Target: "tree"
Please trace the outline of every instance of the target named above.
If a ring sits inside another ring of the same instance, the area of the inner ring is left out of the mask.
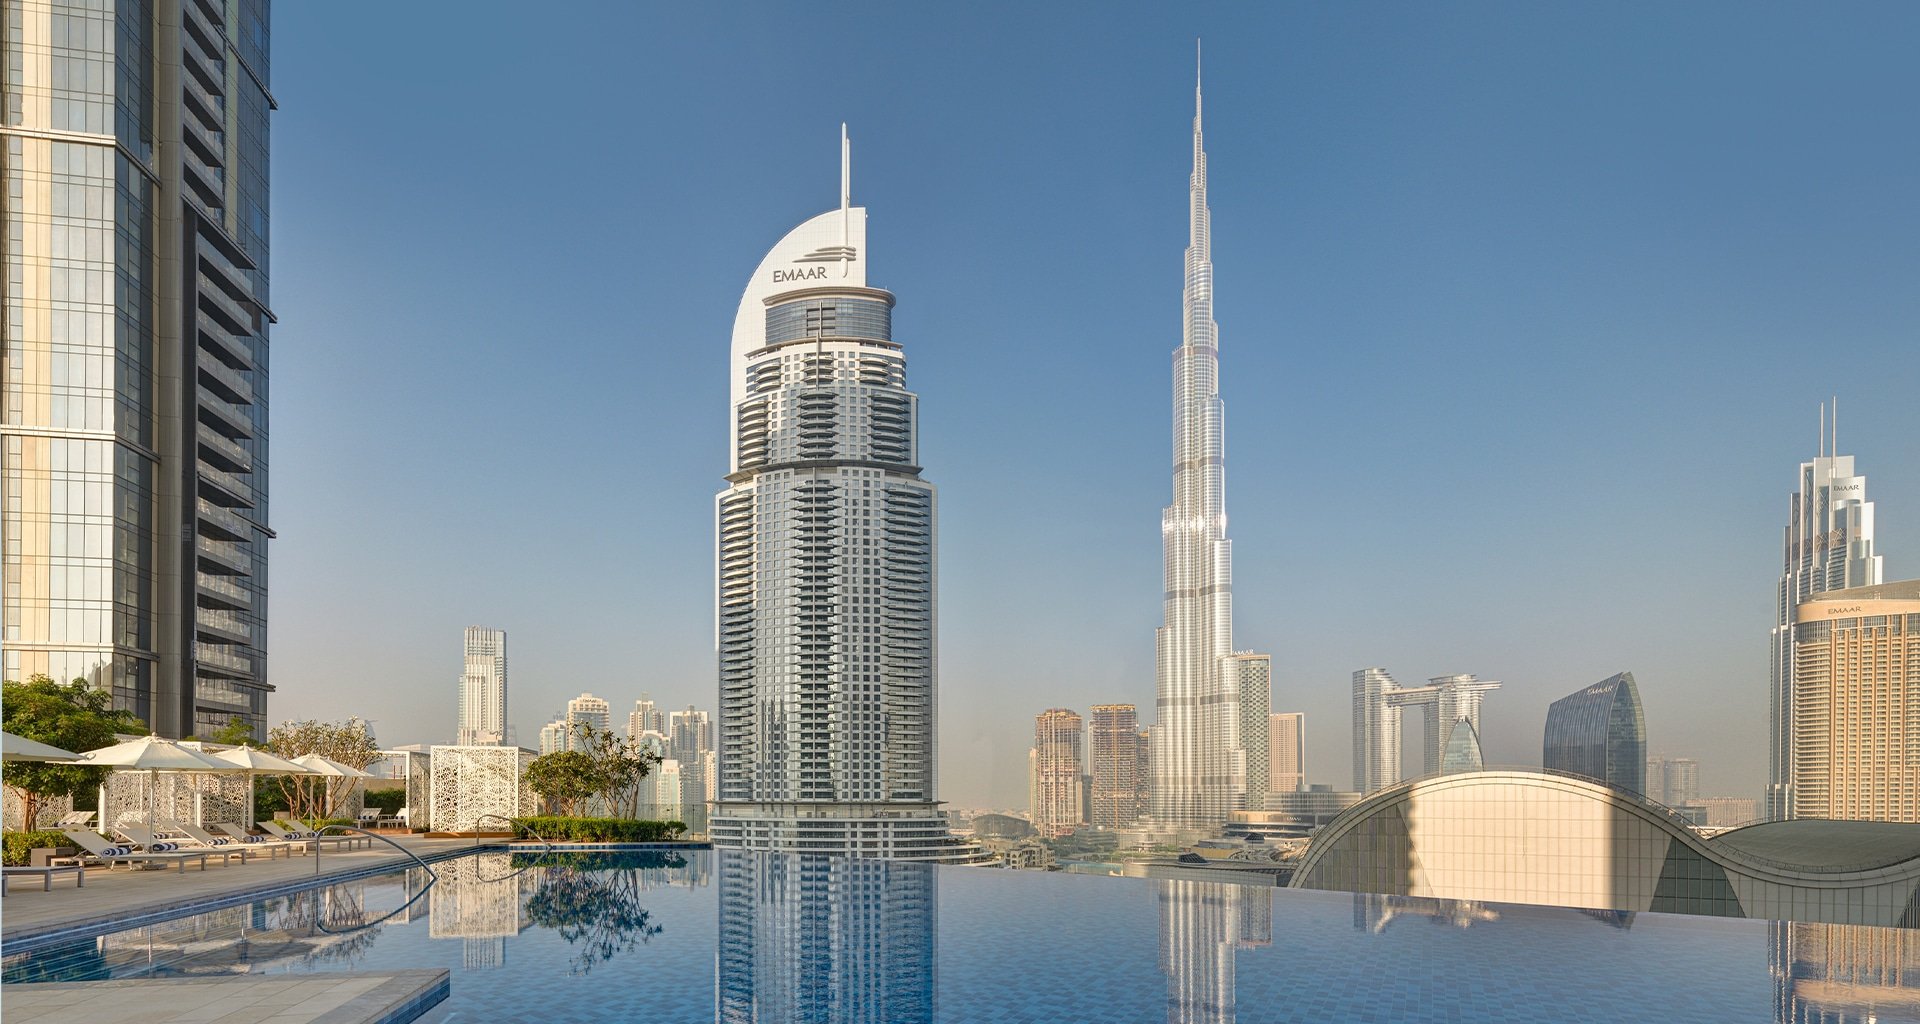
[[[117,733],[148,734],[145,724],[129,710],[112,708],[112,693],[92,688],[84,678],[77,678],[70,684],[60,684],[43,675],[34,675],[26,682],[6,681],[0,688],[0,704],[6,732],[79,753],[115,744]],[[16,762],[4,765],[4,784],[21,793],[27,826],[31,828],[45,799],[71,795],[100,785],[111,768]]]
[[[324,723],[316,720],[286,721],[270,730],[265,749],[287,759],[315,754],[356,769],[363,769],[380,758],[381,754],[370,727],[365,721],[355,716],[338,723]],[[352,778],[298,776],[281,776],[280,788],[292,816],[314,819],[332,816],[335,809],[352,790],[357,780]]]
[[[598,791],[598,772],[593,758],[584,752],[568,750],[543,755],[529,764],[526,773],[527,784],[540,797],[554,805],[559,814],[571,816],[575,814],[581,801],[588,799]]]
[[[639,797],[638,785],[660,761],[658,754],[610,731],[597,730],[590,722],[578,722],[574,728],[573,750],[585,754],[591,761],[592,796],[598,797],[611,816],[637,817]]]
[[[233,716],[226,725],[217,730],[209,737],[187,737],[217,744],[231,746],[251,744],[253,740],[253,729],[242,717]]]

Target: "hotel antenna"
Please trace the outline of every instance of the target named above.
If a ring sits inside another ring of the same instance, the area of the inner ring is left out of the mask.
[[[850,145],[847,129],[847,124],[843,121],[841,143],[841,202],[842,224],[841,256],[842,276],[848,276],[850,272],[850,264],[848,248],[850,244]]]

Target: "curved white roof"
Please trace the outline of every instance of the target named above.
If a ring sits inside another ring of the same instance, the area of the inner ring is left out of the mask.
[[[744,366],[746,354],[763,346],[765,338],[765,299],[780,293],[810,287],[835,286],[866,287],[865,207],[835,208],[807,220],[787,233],[763,258],[745,288],[737,310],[732,342],[732,401],[738,403],[744,396]]]

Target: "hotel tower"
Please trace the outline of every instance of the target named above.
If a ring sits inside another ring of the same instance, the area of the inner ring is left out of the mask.
[[[7,0],[1,43],[7,73],[0,87],[0,165],[6,181],[0,235],[4,237],[4,385],[0,389],[5,602],[0,607],[0,677],[85,679],[162,736],[208,735],[238,720],[264,739],[270,685],[267,661],[269,510],[269,266],[270,6],[267,0]]]
[[[791,230],[759,263],[740,300],[732,336],[731,471],[716,501],[719,774],[710,832],[717,846],[924,859],[964,857],[936,803],[935,487],[920,477],[916,395],[906,389],[904,353],[890,331],[894,295],[867,284],[866,210],[850,203],[847,145],[843,128],[841,203]]]
[[[1232,559],[1224,501],[1224,405],[1219,395],[1217,333],[1214,320],[1206,155],[1203,145],[1200,84],[1196,74],[1190,189],[1190,243],[1186,251],[1183,340],[1173,355],[1173,503],[1163,510],[1164,624],[1156,634],[1156,712],[1151,819],[1156,828],[1209,830],[1225,823],[1231,811],[1247,806],[1247,753],[1242,743],[1239,669],[1232,643]]]
[[[1788,524],[1783,536],[1783,571],[1776,588],[1776,623],[1771,635],[1769,694],[1769,784],[1765,794],[1764,815],[1770,821],[1797,816],[1794,788],[1795,742],[1795,614],[1800,605],[1827,591],[1874,586],[1883,582],[1883,558],[1874,547],[1874,504],[1866,499],[1864,476],[1855,474],[1853,457],[1828,453],[1837,450],[1837,400],[1833,438],[1829,441],[1824,406],[1822,411],[1819,456],[1800,465],[1798,491],[1791,496]]]

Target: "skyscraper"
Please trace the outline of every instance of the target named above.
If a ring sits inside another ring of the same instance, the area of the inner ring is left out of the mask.
[[[643,693],[640,699],[636,701],[634,709],[629,715],[627,730],[629,740],[634,739],[646,732],[666,733],[668,729],[665,712],[652,701],[649,694]]]
[[[1224,500],[1224,406],[1219,394],[1217,328],[1213,318],[1213,278],[1200,86],[1196,72],[1189,206],[1190,236],[1185,261],[1183,343],[1174,351],[1173,422],[1173,503],[1162,511],[1164,623],[1156,633],[1156,719],[1152,818],[1161,828],[1210,830],[1247,802],[1247,759],[1232,642],[1232,556]]]
[[[1623,672],[1555,701],[1549,708],[1543,739],[1543,766],[1546,770],[1580,775],[1644,795],[1650,795],[1647,783],[1647,744],[1643,708],[1632,673]]]
[[[98,0],[85,6],[23,0],[6,4],[4,119],[4,397],[0,404],[5,597],[0,605],[0,676],[85,678],[165,737],[210,733],[238,718],[264,736],[267,695],[267,501],[268,291],[269,5],[265,0]]]
[[[1770,821],[1794,816],[1793,771],[1795,732],[1794,715],[1793,617],[1798,606],[1824,591],[1877,585],[1882,582],[1883,558],[1874,549],[1874,504],[1866,499],[1864,476],[1855,474],[1853,457],[1827,453],[1830,446],[1837,454],[1837,400],[1833,442],[1829,446],[1824,405],[1821,418],[1820,455],[1800,466],[1799,489],[1790,499],[1789,520],[1783,539],[1783,572],[1777,585],[1776,620],[1770,643],[1769,776],[1764,812]]]
[[[964,850],[950,835],[936,797],[936,520],[934,487],[920,477],[916,395],[906,389],[904,350],[892,337],[893,294],[867,285],[866,210],[850,204],[848,148],[843,128],[840,206],[793,228],[761,261],[740,299],[732,340],[731,473],[716,500],[720,780],[711,834],[716,845],[755,849],[796,849],[804,827],[809,851],[946,859]]]
[[[602,734],[611,732],[611,708],[609,702],[590,693],[585,693],[568,701],[565,719],[570,737],[579,737],[581,726],[590,726],[594,731]]]
[[[1029,761],[1030,767],[1031,816],[1036,832],[1045,837],[1069,835],[1085,823],[1082,813],[1083,800],[1082,719],[1072,710],[1055,708],[1038,715],[1035,721],[1035,737]]]
[[[1438,774],[1446,744],[1455,722],[1468,721],[1477,740],[1480,732],[1480,712],[1484,694],[1502,684],[1469,674],[1434,677],[1423,687],[1402,687],[1383,668],[1365,668],[1352,674],[1354,789],[1364,794],[1401,782],[1402,714],[1407,707],[1418,708],[1425,714],[1422,775]]]
[[[1091,785],[1090,801],[1091,807],[1090,823],[1096,828],[1111,830],[1132,826],[1145,809],[1141,802],[1139,729],[1136,706],[1131,704],[1105,704],[1090,707],[1089,750]]]
[[[1239,736],[1244,753],[1246,795],[1242,809],[1262,810],[1271,784],[1270,714],[1271,700],[1271,658],[1266,654],[1240,653],[1231,658],[1240,714]]]
[[[1269,793],[1301,792],[1306,790],[1304,713],[1274,713],[1269,716],[1269,757],[1271,768]]]
[[[1920,823],[1920,689],[1920,579],[1865,587],[1829,590],[1796,608],[1792,667],[1794,738],[1790,776],[1796,817]]]
[[[464,668],[460,681],[456,745],[503,744],[507,739],[507,663],[505,631],[470,625],[464,633]]]
[[[713,747],[713,731],[711,715],[690,705],[683,710],[671,712],[668,716],[669,756],[679,762],[683,789],[682,802],[687,807],[704,806],[708,799],[709,784],[706,776],[707,754]]]

